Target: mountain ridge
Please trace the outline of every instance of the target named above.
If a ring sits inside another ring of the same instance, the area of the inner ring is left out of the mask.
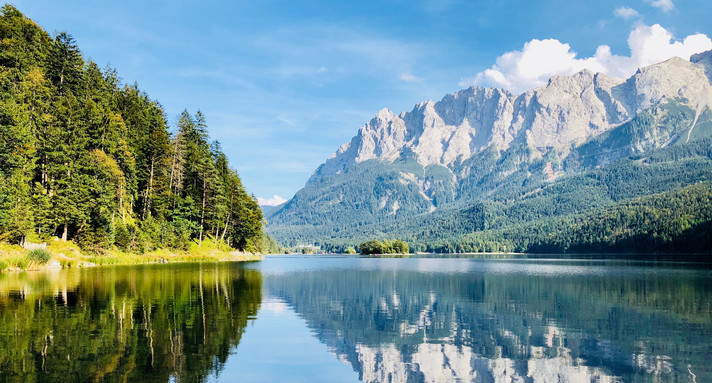
[[[703,101],[710,89],[712,51],[694,55],[691,61],[674,58],[640,69],[626,80],[586,70],[567,76],[553,76],[546,84],[517,95],[498,88],[471,87],[445,96],[438,102],[430,100],[416,104],[411,111],[398,114],[384,108],[358,130],[357,135],[343,145],[315,170],[304,187],[289,201],[268,215],[268,230],[277,237],[290,243],[299,238],[313,242],[321,240],[319,236],[301,236],[304,221],[330,229],[321,233],[328,238],[350,238],[355,228],[376,224],[392,225],[395,220],[431,213],[440,209],[459,209],[501,193],[516,193],[532,185],[545,185],[559,178],[606,166],[628,156],[686,143],[686,136],[692,134],[690,123],[703,127],[694,130],[693,140],[712,135],[712,129],[707,128],[709,117],[697,118],[706,111]]]
[[[508,149],[510,144],[524,132],[527,144],[543,154],[550,148],[558,149],[573,144],[579,144],[589,138],[629,121],[641,111],[654,106],[667,99],[678,97],[696,100],[704,86],[710,86],[705,72],[712,64],[709,52],[695,56],[699,65],[677,57],[640,69],[627,80],[617,78],[585,69],[571,76],[553,76],[546,85],[515,95],[503,89],[495,88],[472,87],[444,96],[440,102],[426,101],[416,104],[412,111],[396,114],[386,108],[380,110],[370,121],[360,128],[356,136],[333,153],[314,173],[307,183],[312,183],[318,174],[334,174],[353,164],[372,159],[392,162],[406,149],[411,149],[423,166],[435,164],[450,166],[462,155],[466,159],[491,145],[500,150]],[[669,75],[671,71],[679,72],[682,76]]]

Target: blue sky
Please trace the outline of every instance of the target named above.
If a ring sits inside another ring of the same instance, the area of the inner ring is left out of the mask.
[[[15,0],[14,5],[50,33],[65,30],[75,37],[85,57],[116,68],[125,83],[136,83],[164,106],[169,122],[174,125],[181,110],[204,111],[211,136],[219,140],[249,192],[267,199],[276,194],[289,199],[305,183],[312,171],[374,115],[384,106],[398,113],[428,99],[440,100],[444,95],[475,84],[502,86],[516,92],[535,86],[552,74],[569,74],[588,66],[620,76],[649,61],[711,48],[712,8],[707,0],[569,1],[444,0],[436,1],[178,1],[73,1]]]

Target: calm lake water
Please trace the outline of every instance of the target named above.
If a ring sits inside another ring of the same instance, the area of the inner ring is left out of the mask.
[[[456,258],[384,258],[280,256],[249,264],[191,264],[63,270],[47,273],[13,273],[0,275],[0,381],[83,382],[102,381],[323,382],[449,382],[453,381],[500,382],[712,382],[712,271],[708,265],[590,260],[499,260]]]

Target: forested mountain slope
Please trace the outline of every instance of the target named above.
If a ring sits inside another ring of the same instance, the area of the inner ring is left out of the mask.
[[[263,242],[262,214],[255,200],[244,189],[236,172],[230,168],[219,143],[209,141],[205,117],[199,112],[181,114],[175,134],[170,134],[162,106],[134,85],[122,85],[116,72],[110,68],[102,69],[92,61],[86,62],[71,36],[64,32],[52,37],[12,6],[6,4],[0,14],[0,242],[21,243],[27,239],[46,240],[53,236],[75,241],[84,248],[98,250],[115,246],[130,251],[143,251],[161,247],[184,248],[193,240],[227,241],[233,248],[257,251]]]
[[[583,213],[615,205],[626,200],[674,190],[709,179],[711,166],[709,149],[712,124],[709,103],[712,52],[701,53],[688,60],[676,58],[641,69],[627,81],[584,70],[572,76],[555,76],[546,85],[515,96],[501,89],[473,87],[444,97],[441,101],[420,103],[411,111],[396,115],[384,109],[316,170],[303,189],[269,217],[269,231],[284,244],[317,243],[335,251],[369,237],[403,237],[420,250],[476,251],[513,249],[503,236],[487,236],[489,245],[452,247],[442,242],[461,236],[545,219]],[[462,224],[471,211],[485,208],[490,216],[478,218],[478,224]],[[526,242],[513,247],[528,251],[547,248]],[[577,246],[564,246],[557,251],[571,251]]]

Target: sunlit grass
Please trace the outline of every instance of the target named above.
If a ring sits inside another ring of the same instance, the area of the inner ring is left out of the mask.
[[[216,242],[211,239],[206,239],[200,245],[195,241],[190,244],[187,251],[171,249],[158,249],[140,254],[125,252],[115,248],[104,251],[100,254],[81,250],[75,243],[52,240],[47,243],[46,251],[49,255],[49,260],[37,259],[36,255],[31,256],[29,251],[17,245],[0,244],[0,271],[15,270],[36,270],[60,266],[64,268],[87,267],[103,265],[127,265],[161,263],[188,262],[252,261],[261,259],[260,255],[238,252],[221,242]],[[37,250],[32,250],[37,254]]]

